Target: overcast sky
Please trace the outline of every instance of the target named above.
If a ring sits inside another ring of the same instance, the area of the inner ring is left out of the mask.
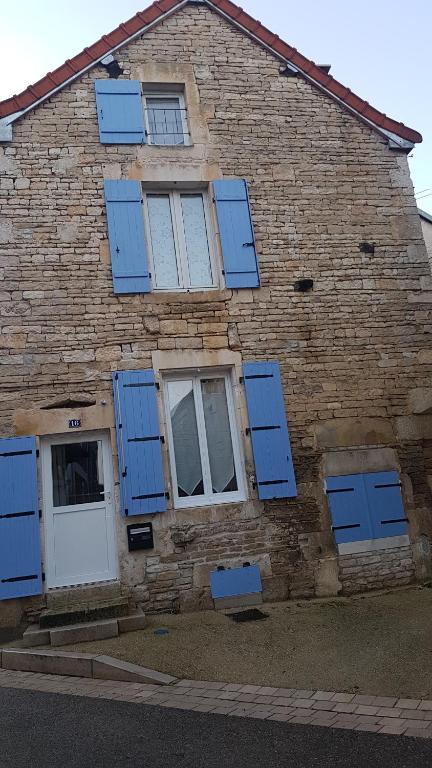
[[[432,135],[431,56],[432,0],[336,0],[239,0],[239,5],[316,63],[332,65],[331,73],[345,85],[385,113],[422,133],[424,142],[414,149],[410,163],[419,207],[432,213]],[[1,6],[1,43],[0,100],[22,90],[136,13],[150,4],[145,0],[14,0]]]

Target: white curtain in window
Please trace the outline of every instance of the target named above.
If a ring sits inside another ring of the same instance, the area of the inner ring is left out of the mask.
[[[191,380],[169,382],[168,387],[171,420],[174,448],[178,490],[180,496],[198,495],[203,493],[203,478],[195,408],[194,395]]]
[[[168,98],[153,98],[147,97],[146,102],[147,107],[150,132],[150,138],[152,143],[169,145],[184,144],[184,138],[182,116],[180,106],[180,100],[178,97]]]
[[[155,274],[155,283],[158,288],[174,288],[179,286],[179,280],[177,268],[176,252],[169,195],[147,195],[147,205]]]
[[[181,195],[181,202],[184,230],[189,273],[190,283],[191,287],[206,287],[211,286],[213,282],[211,270],[208,237],[205,218],[203,199],[202,194],[196,195]]]
[[[219,493],[237,490],[237,482],[236,478],[229,416],[225,388],[225,380],[222,378],[201,380],[204,414],[213,493]]]

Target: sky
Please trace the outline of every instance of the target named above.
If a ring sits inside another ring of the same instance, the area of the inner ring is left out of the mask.
[[[423,136],[423,143],[416,146],[410,157],[410,165],[418,206],[432,214],[432,66],[430,37],[432,26],[432,0],[372,0],[250,0],[239,0],[239,5],[286,41],[318,64],[332,64],[331,74],[360,96],[391,117],[419,131]],[[36,0],[14,0],[14,3],[1,3],[1,41],[0,100],[19,92],[148,5],[149,0]]]

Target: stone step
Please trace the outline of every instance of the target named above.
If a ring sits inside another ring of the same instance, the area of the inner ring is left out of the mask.
[[[66,645],[72,645],[76,643],[106,639],[118,636],[119,632],[117,619],[108,619],[59,627],[54,629],[50,629],[50,645],[56,647]]]
[[[83,604],[114,600],[125,596],[122,592],[122,588],[119,582],[109,582],[89,585],[81,585],[77,587],[60,588],[48,590],[46,597],[47,601],[47,608],[50,610],[62,609],[78,603]]]
[[[106,619],[113,619],[127,615],[130,609],[129,605],[129,601],[127,597],[116,597],[118,598],[107,600],[99,600],[92,602],[86,602],[82,601],[44,610],[41,614],[39,621],[40,629],[48,629],[56,627],[62,627],[66,625],[95,621]]]
[[[145,628],[146,618],[142,611],[137,612],[114,618],[69,624],[52,628],[41,628],[36,625],[29,626],[24,633],[22,641],[23,646],[29,648],[44,645],[58,646],[115,637],[119,634]]]

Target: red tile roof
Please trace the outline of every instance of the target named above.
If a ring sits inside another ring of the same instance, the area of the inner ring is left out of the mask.
[[[348,89],[295,49],[286,43],[239,7],[229,0],[208,0],[210,6],[224,14],[250,34],[273,50],[277,54],[297,67],[320,86],[343,102],[349,108],[355,110],[358,114],[378,127],[413,143],[422,142],[421,134],[379,111]],[[147,25],[157,20],[180,4],[184,0],[157,0],[153,4],[127,21],[83,51],[17,95],[0,102],[0,118],[28,108],[77,75],[84,69],[95,63],[114,48],[120,45]]]

